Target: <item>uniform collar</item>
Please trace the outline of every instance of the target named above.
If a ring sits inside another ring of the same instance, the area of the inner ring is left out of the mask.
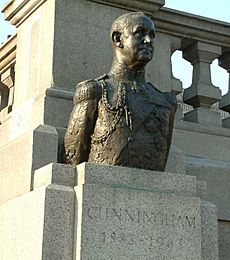
[[[114,61],[111,67],[111,69],[109,73],[109,75],[113,76],[121,81],[136,81],[141,82],[145,81],[145,70],[135,70],[128,68],[123,65],[119,63]]]

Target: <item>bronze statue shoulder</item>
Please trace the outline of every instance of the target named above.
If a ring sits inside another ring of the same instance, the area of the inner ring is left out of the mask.
[[[177,100],[176,95],[170,92],[163,92],[165,98],[167,102],[169,102],[172,106],[176,108],[177,106]]]
[[[159,103],[159,104],[167,106],[167,107],[172,106],[175,108],[177,107],[177,100],[176,95],[170,92],[163,92],[157,88],[150,82],[147,83],[154,89],[155,93],[155,102]]]
[[[99,80],[103,78],[101,76],[100,78],[87,80],[81,82],[77,84],[74,99],[74,104],[80,103],[81,102],[85,100],[98,100],[101,96],[102,91],[101,89],[101,85],[99,81]]]

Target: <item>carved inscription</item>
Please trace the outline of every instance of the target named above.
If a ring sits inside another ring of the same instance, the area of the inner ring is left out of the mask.
[[[187,228],[196,229],[196,217],[194,216],[183,215],[172,213],[158,212],[148,211],[136,209],[112,208],[105,207],[99,206],[92,206],[86,208],[86,213],[88,217],[92,220],[98,220],[116,222],[120,224],[127,223],[142,225],[149,225],[168,226],[182,228],[182,229]]]
[[[182,237],[175,239],[172,240],[170,237],[166,236],[159,236],[155,237],[151,235],[145,234],[147,235],[134,234],[127,232],[121,232],[117,231],[119,232],[105,232],[101,233],[102,243],[110,244],[117,243],[121,245],[134,246],[143,244],[148,246],[148,249],[152,249],[156,247],[161,250],[162,248],[162,250],[165,248],[170,249],[174,247],[182,247],[184,246],[186,242]]]
[[[110,247],[115,248],[120,248],[120,250],[126,250],[127,247],[133,250],[143,250],[142,254],[151,254],[154,252],[161,252],[162,257],[167,255],[169,251],[174,252],[175,256],[179,252],[180,255],[182,249],[185,251],[191,247],[191,242],[190,235],[194,232],[196,232],[196,228],[199,226],[199,222],[194,215],[186,214],[180,214],[175,211],[166,210],[156,211],[149,209],[115,207],[97,206],[86,206],[84,209],[84,213],[87,218],[86,222],[88,227],[90,221],[94,230],[92,239],[98,243],[104,248]]]

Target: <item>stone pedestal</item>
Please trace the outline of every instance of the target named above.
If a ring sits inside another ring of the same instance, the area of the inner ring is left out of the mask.
[[[87,163],[83,163],[77,167],[78,184],[75,188],[77,201],[75,220],[75,246],[74,259],[79,260],[94,259],[107,260],[136,259],[141,260],[145,259],[158,260],[185,260],[218,259],[217,232],[217,220],[216,209],[213,204],[205,202],[201,197],[205,190],[195,177],[182,175],[119,167],[95,165]]]
[[[61,259],[70,260],[168,260],[218,260],[217,218],[215,205],[204,200],[206,186],[205,182],[198,182],[194,176],[159,172],[121,167],[97,165],[88,163],[84,163],[77,166],[77,172],[72,166],[52,163],[35,171],[34,180],[34,191],[8,201],[0,207],[0,217],[1,221],[0,230],[0,260],[14,259],[53,260]]]

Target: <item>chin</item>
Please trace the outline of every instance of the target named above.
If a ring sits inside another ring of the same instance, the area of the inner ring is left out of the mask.
[[[143,64],[145,64],[152,60],[152,55],[145,55],[140,57],[139,57],[138,61]]]

